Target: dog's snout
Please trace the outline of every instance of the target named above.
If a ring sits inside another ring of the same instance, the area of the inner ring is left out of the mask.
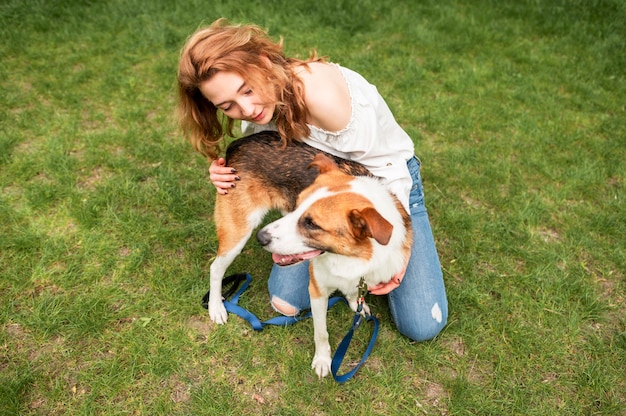
[[[257,239],[262,246],[266,246],[271,242],[272,238],[270,232],[268,232],[264,227],[257,232]]]

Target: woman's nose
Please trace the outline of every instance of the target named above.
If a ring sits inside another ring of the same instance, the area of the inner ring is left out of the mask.
[[[252,116],[254,112],[254,105],[249,101],[245,101],[240,103],[240,107],[243,115],[247,117]]]

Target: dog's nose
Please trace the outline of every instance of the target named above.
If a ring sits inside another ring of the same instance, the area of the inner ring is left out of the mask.
[[[266,246],[271,242],[272,238],[270,233],[264,228],[261,228],[257,233],[257,239],[262,246]]]

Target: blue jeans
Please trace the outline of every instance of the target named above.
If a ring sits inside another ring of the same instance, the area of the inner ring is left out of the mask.
[[[414,156],[407,163],[413,182],[409,200],[414,240],[411,256],[404,278],[400,286],[388,294],[388,298],[391,315],[400,333],[415,341],[423,341],[433,339],[447,323],[448,306],[441,268],[424,201],[424,195],[420,172],[420,161]],[[274,265],[269,277],[268,286],[271,300],[279,299],[301,311],[310,308],[308,288],[309,277],[307,261],[289,266]]]

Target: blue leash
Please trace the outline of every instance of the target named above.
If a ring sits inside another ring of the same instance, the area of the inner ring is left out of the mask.
[[[352,377],[366,360],[371,352],[378,334],[379,323],[377,318],[372,315],[367,315],[364,317],[359,313],[361,308],[359,306],[359,310],[355,315],[352,326],[346,335],[342,340],[333,356],[331,364],[331,372],[335,380],[340,383],[343,383]],[[248,287],[252,280],[251,276],[247,273],[242,273],[229,276],[223,279],[224,288],[230,285],[223,293],[224,299],[223,303],[227,311],[241,317],[249,322],[255,331],[261,331],[266,325],[283,326],[287,326],[308,318],[312,316],[311,311],[301,315],[292,317],[284,316],[278,316],[262,322],[251,312],[244,308],[238,305],[239,298]],[[368,322],[371,321],[374,325],[372,336],[368,346],[360,362],[350,371],[342,375],[338,375],[337,373],[348,349],[355,331],[364,321]],[[329,309],[340,301],[348,302],[342,297],[331,297],[328,302]],[[208,309],[209,292],[207,292],[202,299],[202,306],[206,309]],[[242,281],[244,281],[243,285],[237,290]],[[232,296],[229,301],[225,299]]]
[[[364,317],[358,313],[356,313],[354,318],[352,327],[344,337],[338,347],[333,356],[331,363],[331,372],[335,380],[340,383],[343,383],[352,377],[366,360],[371,352],[378,334],[379,323],[377,318],[372,315],[367,315]],[[372,321],[374,326],[373,332],[368,346],[363,356],[358,364],[350,371],[342,375],[337,374],[342,362],[351,342],[354,332],[364,321]]]
[[[363,307],[365,303],[365,295],[368,290],[363,277],[358,284],[357,309],[353,321],[353,325],[341,342],[334,355],[331,362],[331,372],[334,378],[337,382],[342,383],[346,381],[352,377],[364,362],[369,355],[373,347],[376,338],[378,334],[378,329],[379,323],[376,317],[369,314],[362,315]],[[369,344],[360,362],[350,371],[342,375],[338,375],[337,373],[351,342],[355,330],[362,324],[364,320],[367,322],[372,321],[374,325],[372,336]]]

